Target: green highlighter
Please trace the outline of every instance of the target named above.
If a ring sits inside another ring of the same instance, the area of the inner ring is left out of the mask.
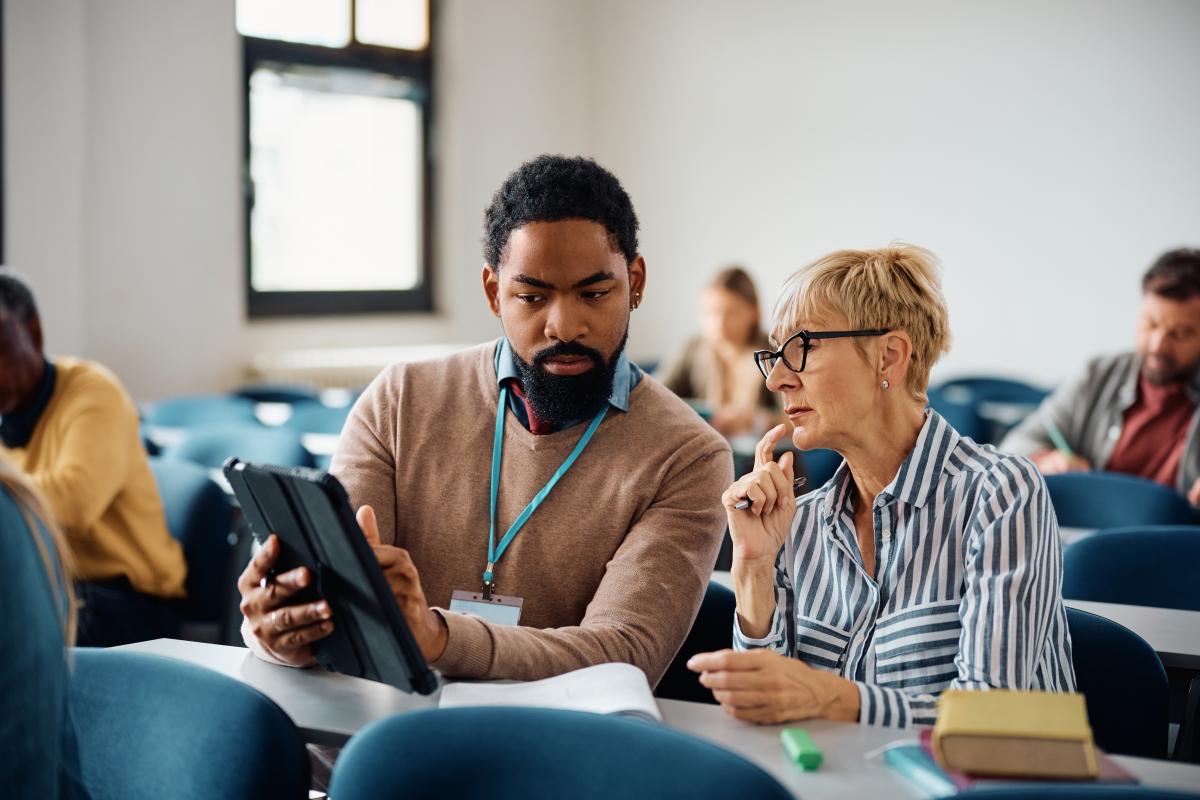
[[[780,736],[782,746],[789,758],[794,761],[806,771],[813,771],[820,767],[823,757],[821,751],[817,748],[810,735],[803,728],[787,728],[781,731]]]

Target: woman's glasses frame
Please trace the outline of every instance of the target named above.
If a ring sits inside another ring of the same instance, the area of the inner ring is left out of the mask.
[[[865,329],[859,330],[813,332],[801,330],[786,339],[778,350],[757,350],[753,355],[756,366],[765,379],[769,377],[776,361],[781,359],[787,368],[796,373],[802,373],[806,366],[808,354],[814,340],[856,337],[879,336],[890,332],[890,329]],[[802,358],[798,368],[784,354],[789,345],[796,339],[802,340]]]

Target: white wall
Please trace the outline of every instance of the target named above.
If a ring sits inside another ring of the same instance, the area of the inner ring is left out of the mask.
[[[651,271],[648,300],[633,337],[637,347],[682,340],[693,325],[698,286],[724,261],[748,263],[769,298],[793,269],[835,248],[880,246],[897,238],[928,246],[943,258],[955,343],[939,374],[985,371],[1056,382],[1091,353],[1130,347],[1140,274],[1164,248],[1200,240],[1200,3],[1159,0],[965,3],[946,0],[815,3],[709,0],[613,0],[592,6],[597,52],[612,54],[593,73],[596,154],[626,180],[642,220],[644,249]]]
[[[1200,3],[1160,0],[976,3],[924,0],[842,3],[692,0],[443,0],[437,32],[435,315],[246,322],[242,264],[240,57],[230,0],[6,0],[5,16],[8,262],[32,274],[54,350],[96,357],[116,368],[139,399],[231,387],[252,353],[301,347],[482,340],[499,330],[479,297],[481,211],[505,174],[540,151],[594,154],[626,182],[641,218],[652,280],[629,345],[635,357],[660,356],[691,333],[699,287],[717,266],[733,259],[750,265],[768,297],[793,268],[835,247],[880,245],[896,237],[927,245],[943,256],[956,343],[941,372],[987,370],[1054,382],[1090,353],[1127,346],[1141,270],[1165,247],[1200,241],[1200,47]]]
[[[304,347],[474,341],[497,335],[500,328],[483,303],[479,282],[482,210],[501,180],[516,164],[543,151],[575,152],[587,149],[585,56],[580,3],[575,0],[514,0],[504,4],[443,2],[435,46],[446,55],[437,64],[435,285],[437,313],[249,323],[245,316],[241,189],[241,57],[230,0],[105,0],[104,4],[61,0],[6,0],[9,263],[31,273],[50,333],[49,350],[87,355],[113,367],[139,399],[232,387],[253,354]]]
[[[10,0],[4,3],[4,51],[5,263],[26,273],[38,297],[49,349],[76,353],[84,349],[86,275],[82,259],[81,215],[83,208],[84,131],[82,122],[84,13],[82,0]]]

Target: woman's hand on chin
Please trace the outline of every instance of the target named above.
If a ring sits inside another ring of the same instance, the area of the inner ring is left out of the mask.
[[[721,497],[726,511],[733,547],[733,559],[735,567],[752,568],[772,565],[789,532],[796,508],[793,490],[793,452],[785,452],[778,462],[773,461],[774,449],[788,430],[787,424],[780,424],[766,433],[756,447],[754,470],[733,483]],[[749,501],[749,506],[743,509],[736,508],[743,501]]]

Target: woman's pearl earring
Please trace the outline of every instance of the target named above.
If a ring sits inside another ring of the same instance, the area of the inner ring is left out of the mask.
[[[884,379],[881,383],[881,385],[882,389],[886,391],[890,386],[890,384],[888,380]]]

